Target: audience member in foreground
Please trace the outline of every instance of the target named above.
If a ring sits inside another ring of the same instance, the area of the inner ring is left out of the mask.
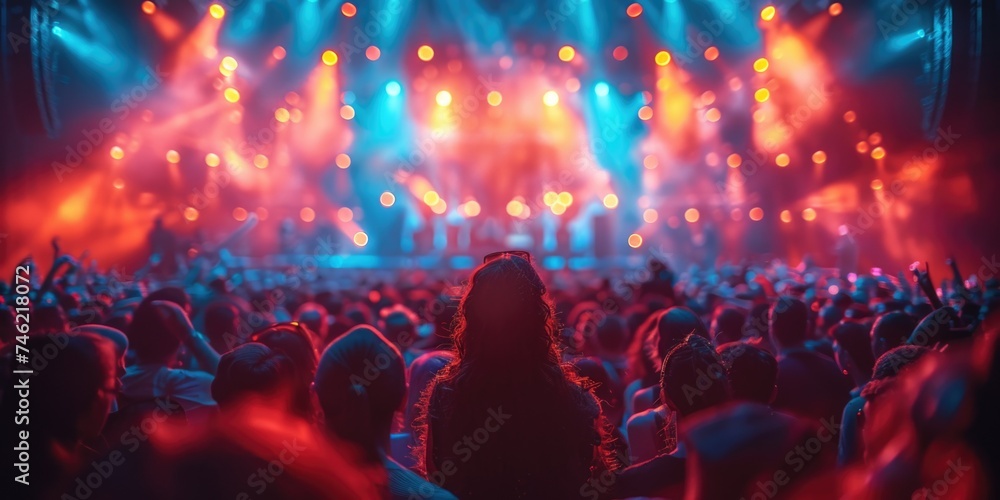
[[[580,386],[571,368],[561,364],[554,311],[543,282],[529,262],[520,256],[505,254],[475,269],[459,306],[454,340],[457,359],[444,370],[429,390],[424,403],[427,411],[423,439],[418,451],[429,479],[444,478],[442,485],[460,498],[567,498],[575,496],[587,481],[607,470],[619,467],[609,455],[612,448],[606,422],[594,397]]]
[[[342,440],[356,445],[365,463],[381,465],[387,470],[390,498],[397,499],[423,498],[430,499],[454,499],[454,496],[397,463],[387,455],[393,418],[405,400],[406,390],[405,367],[400,352],[372,327],[359,325],[333,341],[324,352],[316,373],[315,389],[324,417],[325,426],[332,434]]]

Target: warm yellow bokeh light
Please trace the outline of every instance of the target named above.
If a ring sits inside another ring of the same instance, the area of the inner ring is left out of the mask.
[[[885,157],[886,153],[883,147],[877,147],[871,150],[871,157],[874,159],[879,160]]]
[[[660,50],[662,51],[657,52],[654,59],[656,64],[660,66],[665,66],[670,63],[671,59],[670,53],[664,50]]]
[[[260,169],[266,169],[269,165],[269,161],[268,157],[262,154],[258,154],[254,156],[253,162],[256,167]]]
[[[212,17],[216,19],[221,19],[225,16],[226,12],[224,7],[218,4],[212,4],[209,8],[209,12]]]
[[[792,219],[792,216],[790,211],[786,209],[787,210],[782,210],[779,215],[780,219],[783,223],[790,223]]]
[[[122,148],[118,146],[113,146],[110,150],[110,157],[116,160],[121,160],[124,156],[124,152]]]
[[[240,98],[240,92],[234,88],[231,87],[224,90],[224,95],[225,99],[229,102],[234,103],[238,102]]]
[[[179,153],[175,150],[168,150],[166,154],[166,160],[170,163],[174,164],[179,163],[180,157]]]
[[[497,106],[501,104],[502,100],[502,96],[499,91],[493,90],[495,91],[490,91],[487,95],[487,102],[492,106]]]
[[[217,167],[220,163],[220,159],[218,155],[214,153],[208,153],[205,157],[205,163],[210,167]]]
[[[753,67],[756,72],[761,73],[767,70],[769,66],[769,61],[765,58],[759,58],[753,62]]]
[[[604,206],[609,209],[613,209],[617,207],[619,203],[619,198],[614,194],[608,194],[604,196],[603,201]]]
[[[392,193],[387,191],[380,194],[380,203],[385,207],[390,207],[394,205],[395,201],[395,195]]]
[[[545,92],[543,96],[543,103],[547,106],[552,107],[558,104],[559,100],[559,96],[558,93],[552,90],[548,90],[550,91]]]
[[[761,88],[754,92],[754,97],[756,101],[760,102],[764,102],[768,100],[770,96],[770,91],[766,88]]]
[[[328,66],[332,66],[338,63],[339,57],[335,51],[331,50],[327,50],[322,53],[321,59],[323,63]]]
[[[802,218],[806,221],[811,221],[815,220],[817,215],[816,211],[812,208],[805,208],[802,213]]]
[[[826,162],[827,156],[825,152],[821,150],[815,152],[812,156],[812,161],[816,164],[822,164]]]
[[[427,192],[423,196],[423,202],[429,206],[433,206],[437,204],[441,199],[440,195],[435,191],[432,190]]]
[[[638,116],[641,120],[646,121],[651,119],[653,115],[653,111],[651,107],[647,105],[640,108],[638,112]]]
[[[774,18],[776,13],[776,9],[774,6],[768,5],[761,10],[760,16],[762,20],[766,21],[770,21]]]
[[[643,213],[643,218],[644,222],[652,224],[658,220],[658,212],[652,208],[647,208]]]
[[[790,158],[788,154],[784,153],[779,153],[775,158],[776,165],[780,167],[784,167],[788,166],[790,162]]]
[[[576,53],[574,48],[568,45],[560,48],[558,52],[558,56],[560,60],[564,62],[568,62],[572,61],[575,57]]]
[[[452,101],[452,97],[451,93],[445,90],[442,90],[437,93],[435,98],[436,102],[439,106],[446,106],[450,105]]]
[[[700,219],[700,214],[698,210],[694,208],[690,208],[685,211],[684,217],[687,222],[692,223],[696,222]]]
[[[345,153],[341,153],[336,156],[335,161],[336,165],[340,168],[345,169],[351,166],[351,157]]]
[[[433,48],[428,45],[421,45],[417,51],[418,58],[422,61],[427,62],[432,60],[434,56],[434,52]]]
[[[643,244],[643,239],[641,235],[633,233],[628,238],[628,245],[632,248],[638,248]]]
[[[358,231],[353,237],[353,243],[359,247],[363,247],[367,245],[369,241],[368,235],[362,231]]]

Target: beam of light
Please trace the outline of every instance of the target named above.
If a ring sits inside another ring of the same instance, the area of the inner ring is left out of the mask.
[[[339,100],[341,92],[336,66],[330,66],[320,63],[315,66],[309,75],[301,93],[301,101],[298,106],[303,116],[301,124],[292,138],[294,148],[307,164],[318,166],[329,162],[338,152],[347,150],[353,140],[353,133],[342,118],[348,111],[343,109]]]
[[[182,28],[179,22],[169,15],[160,11],[156,11],[152,14],[147,16],[154,29],[161,39],[168,42],[176,40],[182,34]]]
[[[95,72],[108,84],[116,83],[123,74],[125,69],[125,58],[109,49],[102,44],[85,38],[72,29],[56,26],[53,30],[53,34],[62,41],[65,49],[76,57],[80,66]]]

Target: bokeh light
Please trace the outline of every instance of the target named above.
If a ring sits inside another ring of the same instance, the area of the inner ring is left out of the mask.
[[[604,206],[609,209],[613,209],[617,207],[619,203],[619,199],[614,193],[605,195],[602,201]]]
[[[762,208],[758,207],[753,207],[749,212],[749,216],[751,220],[755,221],[759,221],[763,219],[764,213]]]
[[[629,236],[627,240],[628,244],[632,248],[638,248],[642,246],[643,240],[642,236],[638,234],[634,233]]]
[[[698,210],[694,208],[690,208],[685,211],[684,216],[685,220],[690,223],[694,223],[698,221],[700,217],[700,214]]]
[[[315,212],[312,208],[308,207],[303,207],[300,211],[299,215],[301,220],[305,222],[312,222],[315,218]]]
[[[390,207],[394,205],[395,201],[395,195],[392,193],[387,191],[380,194],[380,204],[385,207]]]
[[[428,45],[421,45],[417,51],[418,58],[422,61],[427,62],[432,60],[434,56],[434,51],[432,47]]]

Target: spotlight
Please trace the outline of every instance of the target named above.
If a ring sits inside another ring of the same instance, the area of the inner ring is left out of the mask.
[[[209,12],[212,17],[216,19],[221,19],[225,16],[226,12],[224,7],[218,4],[212,4],[209,8]]]
[[[548,90],[543,96],[543,103],[547,106],[552,107],[558,104],[559,100],[559,96],[558,93],[552,90]]]
[[[386,84],[385,91],[390,96],[398,96],[401,91],[401,85],[396,81],[391,81]]]
[[[595,94],[601,97],[604,97],[608,95],[610,89],[608,84],[604,82],[598,82],[595,86]]]

